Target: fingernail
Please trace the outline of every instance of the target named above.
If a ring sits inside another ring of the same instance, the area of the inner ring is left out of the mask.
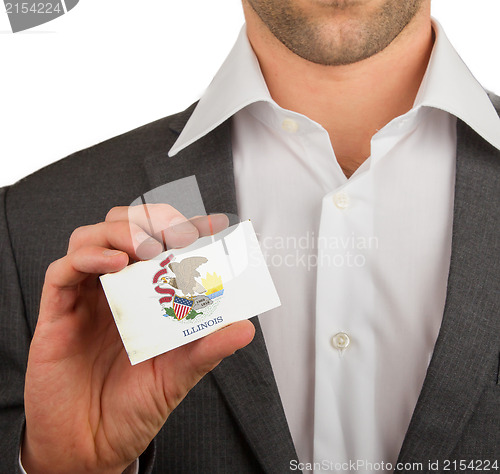
[[[196,232],[196,228],[189,221],[184,218],[180,217],[176,217],[170,221],[170,227],[172,228],[173,232],[180,234],[192,234]]]
[[[106,249],[108,250],[103,251],[103,255],[110,257],[113,256],[123,253],[122,251],[116,250]]]

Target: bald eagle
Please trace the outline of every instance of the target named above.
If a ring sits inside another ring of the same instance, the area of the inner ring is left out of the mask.
[[[174,288],[178,289],[186,296],[190,296],[206,292],[206,288],[194,279],[201,276],[197,269],[200,266],[208,261],[206,257],[189,257],[177,262],[173,262],[168,265],[169,269],[174,273],[175,278],[170,278],[164,277],[163,280]]]

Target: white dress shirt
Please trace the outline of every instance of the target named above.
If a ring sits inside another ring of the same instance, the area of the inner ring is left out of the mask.
[[[411,111],[387,124],[371,139],[371,155],[349,179],[343,174],[325,128],[306,117],[279,107],[270,96],[256,58],[243,29],[233,49],[196,108],[169,155],[174,155],[233,116],[233,151],[239,216],[253,221],[283,305],[259,318],[295,447],[304,472],[344,472],[356,463],[356,472],[373,472],[377,467],[368,463],[385,463],[386,470],[393,469],[420,392],[442,320],[450,261],[456,149],[456,119],[463,120],[488,142],[500,149],[500,121],[487,95],[458,56],[438,23],[433,21],[436,38],[428,68]]]

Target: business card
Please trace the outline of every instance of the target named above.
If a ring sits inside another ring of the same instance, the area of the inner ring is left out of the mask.
[[[191,245],[182,249],[168,250],[152,260],[135,263],[116,273],[103,275],[100,279],[122,340],[130,360],[133,365],[205,336],[231,323],[250,318],[277,307],[281,304],[266,264],[251,222],[244,221],[213,236],[201,238]]]

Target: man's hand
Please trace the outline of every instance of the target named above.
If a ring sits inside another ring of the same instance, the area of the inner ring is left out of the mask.
[[[236,323],[210,335],[135,366],[131,366],[114,322],[98,278],[100,274],[119,271],[129,264],[129,260],[141,260],[154,257],[162,251],[165,244],[171,247],[183,247],[195,241],[199,236],[217,232],[228,226],[227,218],[221,215],[187,221],[172,207],[164,205],[112,208],[105,222],[77,229],[71,237],[67,255],[49,266],[46,274],[38,322],[30,350],[25,391],[26,430],[22,451],[22,462],[28,474],[45,473],[120,473],[144,451],[172,411],[199,380],[225,357],[248,344],[254,336],[254,327],[248,320]]]

